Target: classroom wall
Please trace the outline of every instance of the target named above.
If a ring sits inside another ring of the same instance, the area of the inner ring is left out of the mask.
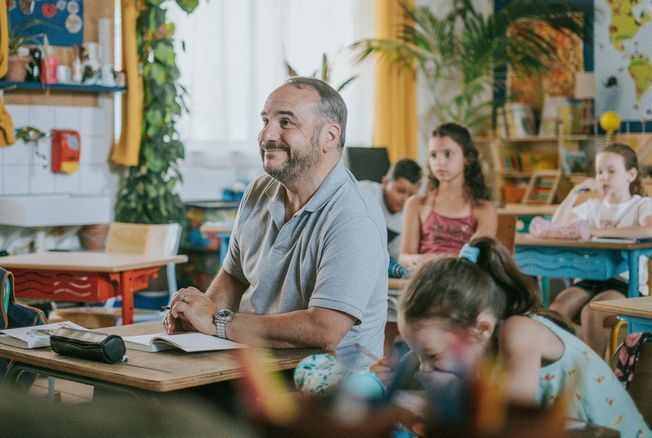
[[[25,105],[6,105],[16,128],[31,126],[47,133],[52,129],[70,129],[79,131],[81,139],[80,170],[72,174],[55,174],[50,171],[51,145],[50,137],[39,140],[39,150],[46,158],[46,168],[43,167],[43,160],[35,154],[35,149],[32,143],[25,144],[20,139],[14,144],[0,149],[0,195],[64,194],[107,195],[115,196],[118,187],[119,173],[109,165],[108,159],[113,139],[113,95],[99,97],[97,106]]]

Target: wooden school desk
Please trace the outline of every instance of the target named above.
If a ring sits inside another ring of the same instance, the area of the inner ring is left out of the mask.
[[[541,205],[519,204],[511,203],[497,209],[497,213],[500,215],[532,216],[552,216],[559,205]]]
[[[510,216],[515,218],[515,231],[518,233],[527,233],[529,230],[529,224],[535,216],[552,216],[559,205],[540,205],[518,204],[510,203],[497,209],[497,213],[500,221],[500,217]]]
[[[158,256],[95,252],[44,252],[12,256],[0,257],[0,266],[14,273],[16,297],[56,301],[89,302],[102,302],[112,297],[122,297],[122,316],[124,324],[133,323],[133,293],[147,286],[150,278],[157,276],[160,268],[170,263],[185,263],[188,257],[182,255]]]
[[[33,349],[24,349],[0,344],[0,357],[15,361],[15,365],[9,370],[5,379],[5,385],[15,385],[21,372],[32,372],[42,375],[61,378],[111,390],[125,392],[131,395],[152,395],[152,393],[165,393],[240,378],[244,375],[243,370],[233,351],[218,351],[198,353],[186,353],[180,350],[173,350],[153,353],[127,349],[128,363],[107,364],[58,355],[49,348]],[[264,369],[270,371],[292,369],[305,357],[321,351],[313,349],[272,349],[267,361],[259,364]],[[159,323],[149,322],[123,326],[98,329],[94,331],[125,336],[163,332],[163,326]]]
[[[597,311],[616,314],[618,318],[627,321],[630,332],[638,332],[643,331],[652,332],[652,297],[648,296],[647,297],[629,298],[591,302],[590,308]]]
[[[652,254],[652,242],[638,243],[625,243],[551,239],[543,239],[524,234],[516,234],[514,257],[521,271],[529,275],[556,278],[577,278],[595,280],[606,280],[614,277],[622,272],[629,271],[629,284],[628,297],[639,297],[639,256]],[[548,293],[547,288],[542,288],[544,306],[548,304]]]

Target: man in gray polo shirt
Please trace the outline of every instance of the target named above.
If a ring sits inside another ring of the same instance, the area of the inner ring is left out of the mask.
[[[181,326],[243,343],[273,347],[316,347],[343,353],[356,342],[378,356],[382,356],[383,336],[387,306],[387,271],[386,226],[378,203],[360,186],[341,161],[346,125],[346,107],[340,95],[327,84],[317,79],[296,77],[289,80],[269,96],[261,113],[263,126],[258,139],[265,175],[257,178],[247,188],[237,215],[225,263],[205,294],[195,288],[180,289],[174,299],[172,307],[164,322],[169,333]],[[371,359],[359,356],[354,362],[356,366],[368,364]]]

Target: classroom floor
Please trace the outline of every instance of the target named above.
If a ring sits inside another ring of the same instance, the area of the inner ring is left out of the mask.
[[[55,379],[55,402],[59,402],[69,404],[74,404],[91,402],[93,397],[93,387],[75,382],[59,379]],[[48,381],[46,377],[38,376],[30,389],[30,394],[39,397],[48,398]]]

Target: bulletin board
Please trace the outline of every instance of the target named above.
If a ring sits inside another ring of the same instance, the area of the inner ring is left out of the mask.
[[[83,22],[83,0],[6,0],[7,4],[9,20],[13,29],[32,23],[36,23],[18,34],[23,35],[32,35],[40,33],[46,34],[51,45],[69,47],[82,45],[84,41]]]

